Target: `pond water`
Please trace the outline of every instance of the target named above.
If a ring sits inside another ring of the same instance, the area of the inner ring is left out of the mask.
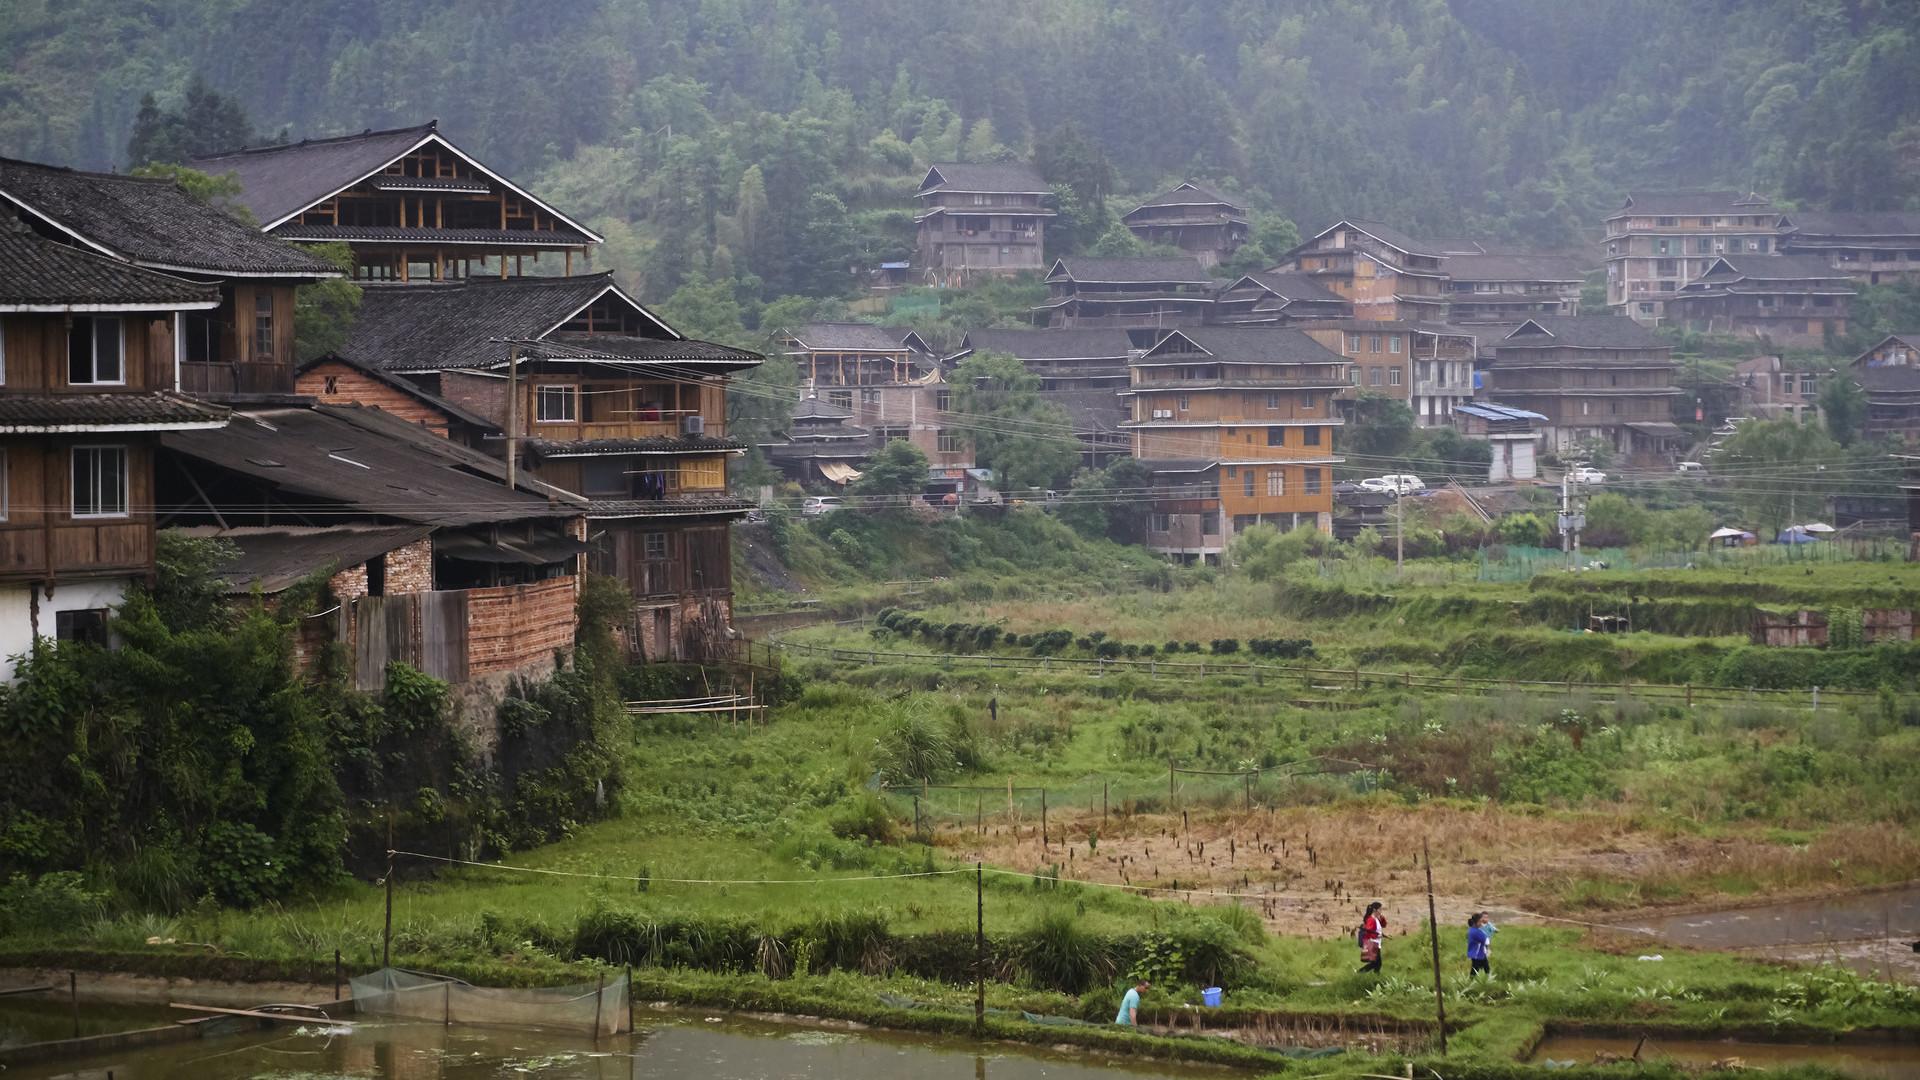
[[[35,1042],[71,1038],[75,1035],[72,1005],[64,986],[54,993],[0,997],[0,1048]],[[160,1005],[108,1005],[87,1001],[83,995],[78,1034],[85,1036],[118,1032],[169,1024],[186,1014]]]
[[[1737,1040],[1649,1038],[1641,1052],[1642,1060],[1669,1060],[1685,1065],[1702,1065],[1735,1057],[1748,1067],[1771,1068],[1808,1064],[1822,1065],[1868,1080],[1920,1080],[1920,1044],[1884,1043],[1820,1044],[1769,1043]],[[1529,1060],[1537,1064],[1548,1061],[1588,1064],[1601,1054],[1629,1057],[1634,1051],[1638,1038],[1551,1035],[1542,1041]]]
[[[105,1055],[86,1060],[24,1066],[6,1071],[7,1080],[150,1080],[238,1080],[261,1077],[307,1080],[390,1077],[412,1080],[520,1080],[530,1077],[630,1080],[641,1077],[700,1077],[704,1080],[813,1080],[897,1077],[1012,1080],[1112,1080],[1153,1077],[1186,1078],[1231,1076],[1227,1069],[1156,1064],[1106,1052],[973,1043],[957,1037],[872,1031],[851,1032],[733,1018],[641,1013],[638,1033],[594,1041],[586,1036],[529,1030],[380,1021],[351,1024],[351,1033],[328,1033],[323,1025],[287,1026]]]
[[[1920,885],[1898,889],[1719,911],[1669,915],[1642,920],[1634,925],[1667,941],[1705,949],[1755,948],[1881,938],[1884,934],[1900,942],[1920,936]]]

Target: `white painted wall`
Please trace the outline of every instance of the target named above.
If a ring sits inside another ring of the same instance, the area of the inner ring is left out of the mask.
[[[107,579],[68,582],[57,586],[52,597],[40,596],[39,628],[43,637],[54,637],[56,612],[97,608],[117,608],[124,600],[129,579]],[[21,586],[0,586],[0,679],[11,681],[15,676],[15,659],[31,649],[33,633],[32,597],[33,587]]]

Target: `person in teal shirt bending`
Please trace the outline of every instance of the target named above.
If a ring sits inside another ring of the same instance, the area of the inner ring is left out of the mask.
[[[1145,979],[1141,979],[1125,993],[1118,1013],[1114,1022],[1118,1025],[1137,1026],[1141,993],[1150,988],[1150,983]]]

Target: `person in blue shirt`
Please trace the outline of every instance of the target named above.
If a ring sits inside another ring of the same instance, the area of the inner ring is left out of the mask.
[[[1469,977],[1478,974],[1487,974],[1490,978],[1489,954],[1489,945],[1492,933],[1485,911],[1472,914],[1468,920],[1467,943],[1467,954],[1471,965]]]
[[[1117,1025],[1137,1026],[1141,993],[1150,988],[1150,984],[1144,977],[1125,993],[1118,1013],[1114,1021]]]

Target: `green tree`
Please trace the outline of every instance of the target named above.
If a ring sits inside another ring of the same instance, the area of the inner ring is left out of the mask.
[[[1715,467],[1719,477],[1752,523],[1771,532],[1818,513],[1832,485],[1827,466],[1839,463],[1840,446],[1820,428],[1784,419],[1772,421],[1753,421],[1740,425],[1737,431],[1726,439]]]
[[[197,74],[188,85],[179,109],[161,109],[152,93],[143,96],[127,146],[127,159],[132,166],[154,163],[178,164],[195,157],[260,143],[241,102],[210,88]]]
[[[1360,473],[1387,471],[1385,467],[1406,454],[1415,437],[1415,421],[1412,411],[1404,401],[1371,391],[1362,391],[1353,403],[1353,418],[1341,431],[1342,450]]]
[[[973,438],[978,464],[994,470],[1002,490],[1055,487],[1072,473],[1079,460],[1079,445],[1066,412],[1040,395],[1040,380],[1012,355],[982,351],[972,355],[951,373],[953,412],[963,419],[960,426]]]
[[[1270,524],[1258,524],[1243,530],[1228,546],[1228,561],[1231,566],[1245,573],[1256,583],[1282,579],[1288,567],[1312,557],[1324,544],[1325,539],[1314,526],[1304,524],[1285,532]]]
[[[350,248],[344,243],[306,245],[308,251],[332,263],[345,276],[296,287],[295,293],[295,345],[297,358],[304,362],[339,350],[346,340],[362,300],[362,289],[353,279],[354,259]]]
[[[890,500],[905,500],[917,495],[925,489],[929,477],[928,460],[924,452],[904,439],[891,439],[862,465],[862,475],[850,488],[856,495],[883,497]]]
[[[1867,401],[1865,391],[1847,370],[1833,372],[1823,382],[1818,401],[1825,428],[1831,438],[1842,447],[1851,447],[1861,434],[1867,413]]]
[[[1278,263],[1286,253],[1300,244],[1300,236],[1296,225],[1292,220],[1280,214],[1256,210],[1252,216],[1248,241],[1218,267],[1218,273],[1222,276],[1234,277],[1266,269]]]
[[[1149,245],[1142,241],[1122,222],[1116,219],[1112,222],[1087,251],[1089,255],[1100,257],[1138,257],[1149,253]]]

